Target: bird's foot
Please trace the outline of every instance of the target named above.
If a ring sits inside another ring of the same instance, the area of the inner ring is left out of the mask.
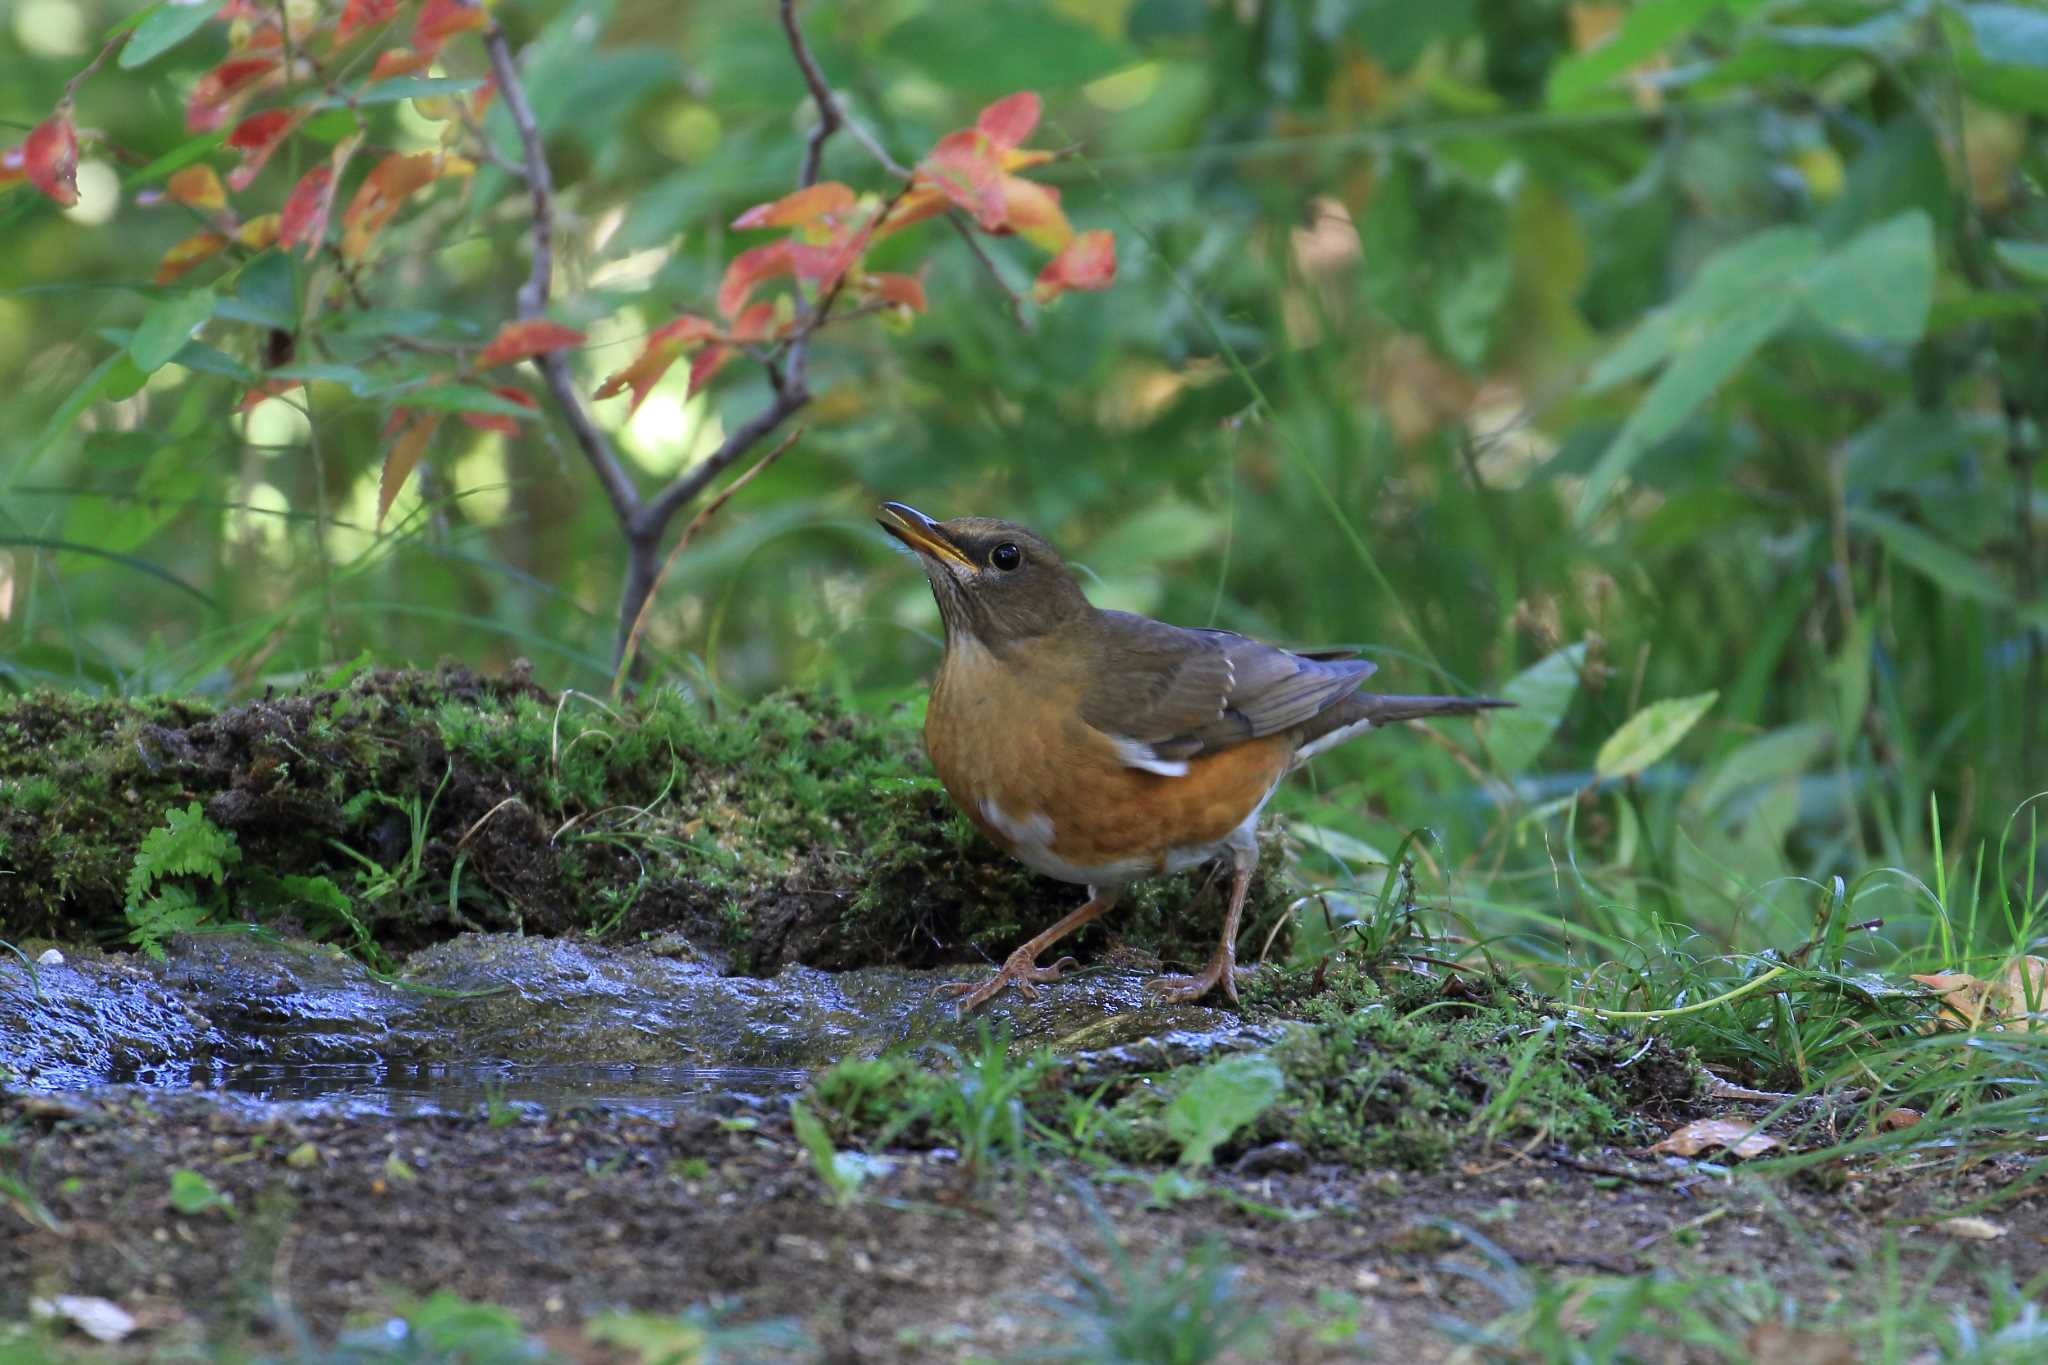
[[[1061,958],[1049,966],[1040,966],[1020,949],[1006,960],[1003,967],[982,983],[949,983],[938,988],[936,994],[943,996],[957,996],[956,1011],[958,1016],[964,1018],[1014,984],[1025,999],[1035,999],[1038,994],[1035,983],[1058,982],[1068,970],[1079,970],[1079,961],[1071,956]]]
[[[1220,987],[1227,999],[1234,1005],[1238,1003],[1236,983],[1239,972],[1235,965],[1234,954],[1229,956],[1218,954],[1201,973],[1194,975],[1168,975],[1146,980],[1144,990],[1159,997],[1162,1003],[1171,1004],[1191,1003],[1199,1000]]]

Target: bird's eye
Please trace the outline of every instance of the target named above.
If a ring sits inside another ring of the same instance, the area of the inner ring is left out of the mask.
[[[999,570],[1007,572],[1017,570],[1023,562],[1023,553],[1015,543],[1005,542],[998,545],[990,552],[990,564]]]

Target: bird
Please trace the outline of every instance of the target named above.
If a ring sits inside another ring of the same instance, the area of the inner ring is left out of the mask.
[[[1282,779],[1317,755],[1377,726],[1421,717],[1466,715],[1513,703],[1482,697],[1380,695],[1359,690],[1376,666],[1347,649],[1289,650],[1229,631],[1179,626],[1093,605],[1052,544],[1023,525],[980,516],[937,521],[902,502],[885,501],[876,521],[917,556],[937,602],[945,639],[924,725],[924,742],[936,775],[954,803],[990,841],[1040,874],[1087,887],[1087,902],[1014,950],[988,980],[942,986],[964,1017],[1013,986],[1027,998],[1080,965],[1073,957],[1038,963],[1051,946],[1114,908],[1128,884],[1215,861],[1233,873],[1220,941],[1203,971],[1150,979],[1146,988],[1170,1003],[1197,1001],[1217,990],[1236,1003],[1235,939],[1258,852],[1256,821]]]

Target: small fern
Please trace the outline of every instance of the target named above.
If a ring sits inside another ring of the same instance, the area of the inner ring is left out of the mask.
[[[125,914],[131,926],[130,939],[154,959],[164,957],[163,941],[172,934],[195,930],[217,909],[223,898],[219,890],[231,867],[241,862],[241,853],[235,835],[210,821],[197,801],[180,810],[167,810],[165,825],[149,832],[138,850],[127,883],[128,899]],[[203,900],[190,886],[174,878],[201,878],[211,881],[216,889]]]
[[[174,876],[198,876],[210,879],[216,886],[224,882],[229,867],[239,862],[241,856],[236,837],[208,819],[199,803],[193,802],[183,810],[169,809],[166,824],[149,832],[139,848],[128,881],[128,899],[131,907],[142,900],[157,881]]]

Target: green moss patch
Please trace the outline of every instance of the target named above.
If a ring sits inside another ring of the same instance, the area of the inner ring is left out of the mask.
[[[620,709],[577,694],[559,698],[522,678],[490,679],[451,670],[366,673],[337,685],[222,708],[191,700],[113,700],[41,692],[0,700],[0,938],[118,941],[138,932],[137,915],[157,914],[165,931],[232,920],[278,921],[374,954],[408,950],[471,929],[630,937],[676,929],[763,975],[793,960],[831,969],[886,963],[921,966],[999,956],[1076,905],[1080,889],[1036,877],[978,837],[929,774],[912,707],[879,717],[853,716],[830,700],[785,693],[716,713],[672,690]],[[1187,874],[1144,886],[1103,930],[1176,961],[1206,958],[1221,907],[1182,915],[1198,879]],[[211,860],[137,858],[176,842],[214,850]],[[1255,906],[1284,904],[1284,879],[1262,877]]]

